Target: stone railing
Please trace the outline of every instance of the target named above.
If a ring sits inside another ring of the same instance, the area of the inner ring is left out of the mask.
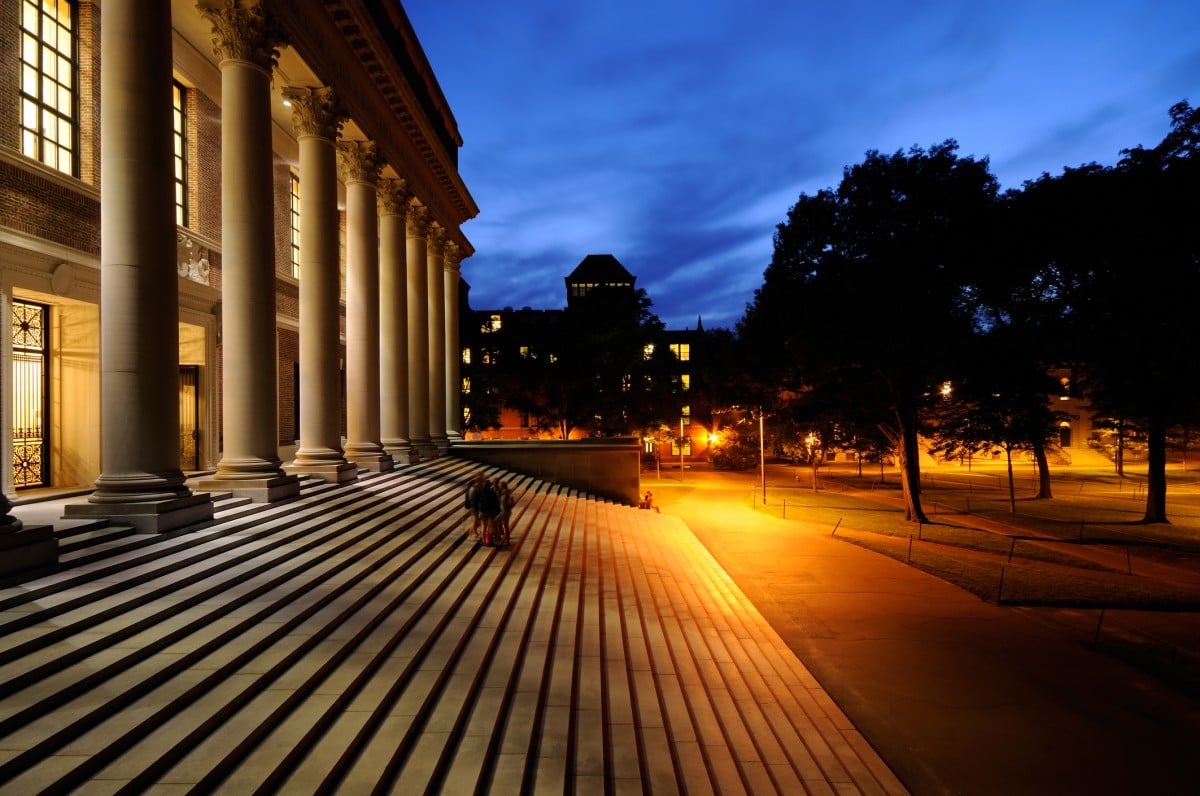
[[[512,470],[578,489],[628,505],[637,505],[640,495],[640,464],[641,446],[639,440],[631,438],[599,438],[563,441],[557,440],[487,440],[454,442],[449,449],[449,454]]]

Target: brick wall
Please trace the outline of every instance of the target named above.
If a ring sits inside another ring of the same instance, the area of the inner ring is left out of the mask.
[[[78,157],[79,177],[84,183],[99,187],[101,166],[100,117],[101,99],[100,72],[101,61],[100,42],[100,10],[91,2],[80,2],[77,7],[78,71],[77,103]]]
[[[0,162],[0,226],[11,228],[27,234],[82,251],[94,256],[99,256],[99,203],[95,198],[83,195],[36,171],[23,169],[6,162]]]

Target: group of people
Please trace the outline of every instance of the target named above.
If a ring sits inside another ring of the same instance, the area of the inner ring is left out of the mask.
[[[510,485],[498,477],[489,480],[482,474],[477,474],[468,484],[465,491],[465,506],[472,518],[468,537],[479,540],[484,545],[493,545],[501,546],[508,543],[510,534],[509,521],[515,500]]]

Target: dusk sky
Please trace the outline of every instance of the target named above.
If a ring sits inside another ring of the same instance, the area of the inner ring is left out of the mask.
[[[464,141],[458,167],[481,212],[462,229],[477,250],[462,266],[474,309],[565,306],[564,277],[589,253],[612,253],[636,276],[667,328],[732,327],[742,315],[771,258],[773,232],[800,195],[838,185],[844,167],[861,161],[869,148],[887,153],[956,138],[960,155],[987,156],[1003,190],[1070,165],[1115,163],[1122,148],[1157,144],[1169,129],[1168,107],[1181,100],[1200,103],[1200,1],[1184,0],[1130,2],[1033,0],[994,2],[814,2],[810,0],[595,0],[408,0],[403,3],[457,120]]]

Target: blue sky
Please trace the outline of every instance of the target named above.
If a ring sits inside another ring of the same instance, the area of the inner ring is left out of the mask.
[[[869,148],[889,152],[956,138],[961,154],[988,158],[1002,188],[1086,162],[1114,163],[1123,148],[1157,143],[1168,130],[1168,108],[1180,99],[1200,104],[1200,4],[1197,0],[940,2],[817,2],[810,0],[596,0],[406,0],[405,8],[458,121],[464,142],[458,167],[481,212],[462,228],[477,252],[462,265],[474,308],[560,308],[565,304],[564,277],[589,253],[612,253],[636,276],[668,328],[734,326],[771,260],[773,232],[799,196],[838,184],[844,167],[859,162]]]

